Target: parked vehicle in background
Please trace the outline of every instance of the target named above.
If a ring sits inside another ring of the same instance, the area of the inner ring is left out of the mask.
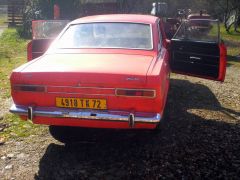
[[[208,14],[203,12],[205,11],[202,10],[198,13],[192,13],[187,16],[187,19],[212,19],[212,17]]]

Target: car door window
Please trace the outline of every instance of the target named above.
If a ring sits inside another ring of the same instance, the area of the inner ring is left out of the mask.
[[[214,20],[195,19],[194,20],[190,20],[183,22],[178,31],[173,38],[174,39],[176,39],[188,41],[192,41],[211,42],[219,42],[219,26],[218,21]]]

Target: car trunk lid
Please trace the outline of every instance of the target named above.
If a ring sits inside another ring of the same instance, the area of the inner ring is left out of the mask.
[[[151,65],[153,58],[152,56],[136,55],[114,54],[46,54],[39,59],[25,67],[21,70],[22,80],[29,84],[61,85],[74,86],[89,85],[87,86],[95,85],[93,86],[106,84],[111,86],[118,85],[142,85],[146,83],[146,78],[149,67]]]

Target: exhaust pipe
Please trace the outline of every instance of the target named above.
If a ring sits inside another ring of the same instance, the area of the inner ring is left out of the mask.
[[[130,113],[128,119],[129,123],[129,127],[133,128],[135,124],[135,117],[133,113]]]
[[[28,117],[27,115],[29,121],[30,119],[32,122],[33,118],[33,108],[32,107],[28,107],[27,112]]]

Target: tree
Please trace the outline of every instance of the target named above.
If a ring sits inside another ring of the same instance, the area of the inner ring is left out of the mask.
[[[153,2],[164,2],[168,3],[168,15],[171,17],[176,16],[178,9],[192,9],[192,12],[198,12],[201,10],[205,10],[212,16],[223,21],[227,31],[233,25],[236,31],[240,21],[240,0],[178,0],[130,0],[116,0],[119,9],[115,13],[125,13],[150,14]],[[25,0],[24,23],[22,30],[25,34],[30,34],[30,28],[32,19],[53,19],[53,7],[54,3],[60,4],[61,10],[61,19],[74,19],[86,15],[82,8],[83,3],[89,2],[85,0]]]
[[[80,9],[80,1],[78,0],[29,0],[25,0],[24,3],[25,3],[24,7],[23,18],[23,25],[21,28],[17,29],[21,36],[26,37],[31,37],[31,26],[32,20],[45,19],[53,19],[53,7],[55,3],[59,4],[62,8],[61,10],[62,14],[62,19],[70,19],[70,20],[75,18],[79,15]]]
[[[213,12],[210,14],[213,14],[216,18],[216,16],[224,21],[225,28],[228,32],[233,25],[236,32],[239,25],[240,15],[240,1],[238,0],[217,0],[219,1],[213,0],[209,0],[209,4],[208,8],[209,12]]]

